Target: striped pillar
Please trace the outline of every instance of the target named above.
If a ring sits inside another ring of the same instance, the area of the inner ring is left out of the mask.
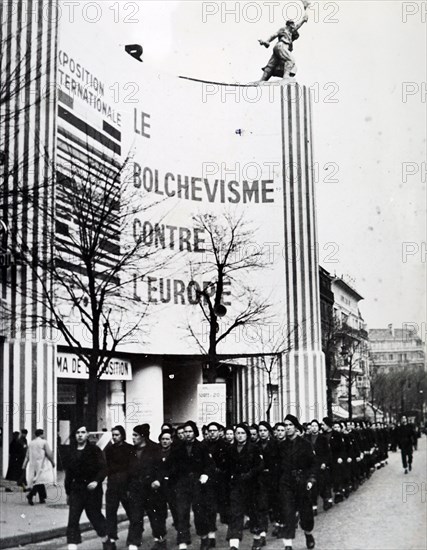
[[[24,246],[29,256],[39,254],[45,259],[50,258],[53,231],[54,179],[53,167],[55,136],[57,33],[57,0],[3,0],[0,4],[1,48],[0,146],[4,161],[0,168],[2,180],[1,207],[1,218],[8,226],[8,248],[11,254],[11,267],[2,272],[1,287],[0,378],[1,397],[0,418],[3,435],[1,474],[6,475],[9,444],[12,432],[25,428],[29,430],[28,439],[32,438],[36,427],[44,428],[46,437],[53,448],[56,441],[56,385],[54,369],[54,346],[47,330],[30,322],[37,315],[48,316],[46,305],[40,301],[40,284],[25,264],[17,262],[17,252]],[[48,273],[39,273],[43,284],[49,286]]]
[[[286,285],[286,314],[291,335],[291,351],[283,356],[282,379],[282,399],[284,414],[289,413],[296,414],[303,422],[326,415],[326,392],[324,356],[321,349],[320,301],[319,290],[315,195],[313,178],[312,113],[310,89],[295,82],[281,86],[281,116],[284,223],[284,252]]]

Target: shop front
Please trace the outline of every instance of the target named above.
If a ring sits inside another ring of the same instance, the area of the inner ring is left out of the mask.
[[[67,456],[73,429],[84,422],[85,414],[88,401],[87,392],[87,381],[89,377],[87,368],[77,355],[69,352],[58,350],[56,358],[57,390],[57,431],[58,467],[60,468]],[[99,430],[107,430],[117,424],[125,424],[125,414],[126,382],[132,381],[132,366],[130,360],[122,358],[113,358],[99,381],[98,388],[98,406],[97,423]]]

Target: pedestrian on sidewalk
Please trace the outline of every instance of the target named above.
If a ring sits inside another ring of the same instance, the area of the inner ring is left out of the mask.
[[[13,432],[12,440],[9,446],[9,455],[8,468],[6,476],[6,480],[18,482],[22,475],[22,466],[23,462],[22,458],[21,445],[19,441],[20,432],[18,431]],[[6,487],[6,492],[12,492],[12,489]]]
[[[126,434],[125,429],[120,424],[111,429],[112,439],[112,444],[106,447],[105,452],[107,467],[107,475],[108,481],[106,495],[106,511],[107,533],[109,540],[106,546],[106,550],[116,550],[116,546],[115,542],[118,538],[117,519],[117,511],[121,502],[128,516],[128,501],[127,496],[128,488],[129,466],[130,459],[133,447],[126,442]]]
[[[28,431],[27,429],[21,429],[21,434],[18,440],[20,447],[20,451],[21,475],[18,481],[17,480],[17,485],[22,487],[25,492],[27,489],[26,471],[22,468],[22,464],[23,464],[26,457],[28,447],[28,443],[27,439]]]
[[[404,469],[405,474],[412,470],[413,454],[413,447],[415,444],[416,435],[413,427],[409,424],[406,416],[405,415],[401,417],[400,425],[397,429],[397,433],[396,437],[398,445],[401,451],[402,465]]]
[[[89,433],[86,426],[79,426],[75,433],[75,444],[71,449],[65,476],[65,488],[69,510],[67,533],[68,550],[76,550],[81,542],[81,535],[79,523],[82,512],[85,511],[88,518],[98,535],[102,540],[104,550],[108,549],[107,540],[106,520],[101,511],[103,494],[102,483],[106,475],[106,464],[101,449],[95,445],[89,442]]]
[[[34,505],[33,498],[37,493],[41,504],[45,503],[47,496],[45,484],[53,483],[53,469],[55,466],[53,454],[47,442],[44,438],[44,432],[42,428],[35,431],[35,438],[30,443],[28,447],[27,452],[22,468],[25,471],[28,466],[27,479],[30,490],[26,498],[31,506]]]

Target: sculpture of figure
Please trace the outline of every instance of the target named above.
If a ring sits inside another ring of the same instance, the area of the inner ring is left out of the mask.
[[[267,40],[259,40],[259,44],[268,48],[271,42],[277,38],[278,40],[273,49],[273,53],[268,63],[263,69],[263,74],[260,81],[268,81],[271,76],[277,76],[283,78],[295,77],[296,69],[295,59],[292,53],[293,49],[293,42],[298,39],[299,35],[298,31],[304,23],[308,21],[308,14],[305,10],[305,15],[299,24],[295,24],[294,20],[287,20],[285,27],[281,28]],[[304,1],[304,6],[307,11],[308,2]]]

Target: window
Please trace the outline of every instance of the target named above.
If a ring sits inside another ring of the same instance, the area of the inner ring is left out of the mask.
[[[393,354],[389,354],[389,360],[393,360]]]

